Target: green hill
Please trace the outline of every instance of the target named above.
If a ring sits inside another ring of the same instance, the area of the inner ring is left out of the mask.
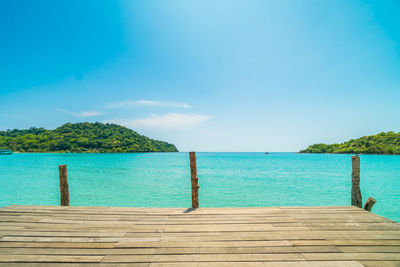
[[[9,149],[15,152],[116,152],[177,152],[175,145],[166,142],[154,140],[139,134],[132,130],[125,127],[114,124],[92,123],[84,122],[86,123],[67,123],[53,130],[47,130],[43,128],[32,128],[24,130],[15,130],[0,131],[0,149]]]
[[[329,145],[323,144],[318,144],[310,145],[307,149],[299,151],[302,153],[343,153],[366,154],[400,154],[400,133],[390,132],[383,132],[376,135],[366,136],[356,139],[352,139],[346,142],[339,144],[333,144]]]

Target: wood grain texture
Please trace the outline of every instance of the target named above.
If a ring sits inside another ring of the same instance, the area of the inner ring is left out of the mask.
[[[69,196],[68,174],[67,173],[67,165],[59,165],[59,172],[60,192],[60,198],[61,206],[68,206],[70,205]]]
[[[139,266],[331,266],[397,266],[400,261],[400,224],[354,206],[344,207],[299,207],[211,208],[186,209],[182,208],[146,208],[42,206],[10,206],[0,208],[0,265],[21,266],[35,266],[50,265],[65,266],[69,264],[89,266],[94,265],[117,266],[122,265]]]
[[[360,187],[360,158],[357,154],[356,156],[352,156],[352,179],[351,198],[351,204],[354,206],[361,208],[362,206],[362,199]]]
[[[196,156],[195,152],[189,152],[190,160],[191,179],[192,193],[192,207],[193,209],[197,209],[199,206],[199,194],[198,190],[199,190],[198,180],[197,169],[196,160]]]
[[[371,197],[369,197],[365,203],[364,208],[364,210],[371,211],[374,204],[377,202],[376,199],[375,199]]]

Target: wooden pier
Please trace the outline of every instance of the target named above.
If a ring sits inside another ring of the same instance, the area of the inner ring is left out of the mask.
[[[203,208],[195,209],[173,208],[148,208],[37,206],[10,206],[0,208],[0,265],[29,265],[40,266],[48,264],[58,266],[62,263],[88,266],[92,264],[113,265],[127,264],[132,266],[303,266],[400,266],[400,224],[354,206],[338,207],[274,207],[252,208]]]

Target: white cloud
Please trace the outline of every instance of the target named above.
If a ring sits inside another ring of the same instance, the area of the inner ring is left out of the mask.
[[[184,102],[164,102],[148,100],[127,100],[123,101],[110,103],[105,106],[106,109],[117,108],[129,107],[142,106],[163,107],[185,108],[187,108],[192,107],[188,104]]]
[[[82,111],[78,113],[73,112],[66,110],[58,108],[54,109],[56,110],[76,117],[91,117],[103,115],[105,113],[94,111]]]
[[[104,122],[120,124],[130,128],[139,129],[147,128],[148,129],[187,129],[194,128],[198,126],[202,123],[209,120],[211,118],[210,116],[191,113],[184,114],[182,113],[170,113],[163,115],[158,115],[154,114],[149,117],[145,118],[129,120],[130,119],[115,119]]]

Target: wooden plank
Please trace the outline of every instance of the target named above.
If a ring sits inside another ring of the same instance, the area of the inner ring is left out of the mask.
[[[392,240],[400,240],[400,235],[398,234],[371,234],[367,235],[360,233],[348,234],[350,235],[344,234],[333,234],[325,233],[324,236],[325,238],[330,240],[331,239],[335,240],[338,239],[348,239],[352,240],[357,239],[363,240],[362,239],[370,240],[377,239],[385,240],[383,239]]]
[[[304,226],[308,227],[312,230],[324,230],[328,231],[335,230],[367,230],[365,229],[372,230],[400,230],[400,224],[394,223],[389,222],[389,223],[385,222],[371,223],[355,223],[357,222],[351,223],[325,223],[321,222],[317,223],[313,222],[312,223],[304,222]]]
[[[291,244],[294,246],[329,246],[334,244],[330,241],[323,239],[319,239],[321,240],[289,240],[290,244]]]
[[[84,231],[91,232],[109,232],[122,233],[126,233],[132,230],[134,228],[132,227],[120,227],[92,226],[87,226],[85,227],[81,225],[42,225],[38,225],[21,227],[19,228],[7,227],[1,228],[6,230],[11,229],[11,230],[32,231],[40,231],[59,232],[63,231],[64,232],[80,232]]]
[[[39,267],[44,266],[68,267],[96,267],[100,266],[107,267],[120,267],[118,266],[127,267],[149,267],[151,263],[128,263],[124,264],[102,263],[82,263],[84,262],[79,263],[75,262],[71,263],[64,263],[60,262],[56,263],[43,262],[37,263],[12,263],[8,262],[3,265],[8,266],[20,266],[24,267],[29,266]]]
[[[127,233],[125,232],[86,232],[88,231],[83,232],[71,231],[67,232],[63,231],[39,231],[33,230],[30,231],[26,229],[19,231],[14,230],[10,231],[0,231],[0,235],[3,236],[22,236],[51,237],[122,237]]]
[[[329,240],[330,243],[334,245],[349,246],[399,246],[400,244],[400,240],[384,240],[374,239],[370,240],[366,239],[362,240],[350,240],[346,239],[348,240]]]
[[[133,223],[136,225],[143,225],[160,224],[162,221],[166,226],[181,225],[190,225],[197,224],[201,225],[214,224],[228,224],[226,225],[235,224],[269,224],[272,226],[275,222],[276,224],[293,223],[297,223],[299,222],[294,220],[288,219],[267,219],[263,218],[259,219],[248,219],[238,220],[234,218],[227,218],[217,219],[215,218],[211,219],[202,219],[196,220],[198,219],[186,220],[164,220],[164,221],[159,220],[155,221],[155,220],[150,221],[146,220],[141,220]],[[304,227],[304,225],[300,225]]]
[[[253,246],[251,247],[258,246],[291,246],[290,242],[286,240],[280,240],[278,241],[250,241],[252,242],[244,241],[233,241],[225,242],[227,241],[215,242],[205,242],[201,241],[197,242],[190,241],[182,242],[170,242],[166,241],[154,242],[139,242],[123,241],[119,242],[116,246],[118,248],[133,248],[137,247],[141,248],[148,247],[181,247],[185,248],[190,247],[246,247]]]
[[[64,222],[57,223],[53,223],[44,221],[40,221],[38,222],[33,222],[29,223],[25,222],[0,222],[1,227],[2,226],[8,226],[12,225],[21,226],[26,228],[33,227],[46,227],[50,228],[55,227],[53,228],[62,227],[81,227],[81,229],[83,224],[84,226],[85,227],[109,227],[110,229],[110,226],[121,227],[128,229],[134,226],[134,223],[130,222],[114,221],[104,221],[96,223],[88,223],[81,221],[83,222],[77,223],[62,223]]]
[[[322,239],[320,235],[311,232],[303,231],[295,231],[291,232],[251,232],[247,233],[243,232],[239,233],[235,232],[227,232],[224,234],[216,231],[214,235],[204,235],[182,236],[183,235],[176,236],[170,235],[170,236],[163,234],[162,239],[164,241],[233,241],[238,240],[255,241],[282,240],[304,240],[308,239],[313,240],[318,239]],[[345,237],[345,235],[342,236]]]
[[[70,248],[66,249],[60,248],[3,248],[0,250],[0,254],[13,254],[26,255],[24,254],[32,255],[36,254],[45,255],[125,255],[148,255],[179,254],[261,254],[284,253],[294,253],[311,252],[318,253],[341,252],[339,249],[333,246],[301,246],[297,247],[283,246],[277,246],[275,247],[271,246],[269,247],[199,247],[193,248],[189,247],[179,248],[174,247],[152,248],[124,248],[120,249],[116,248],[112,249],[103,249],[95,248],[91,249],[83,248]]]
[[[110,255],[124,255],[122,254],[133,255],[137,254],[141,255],[152,254],[157,254],[158,249],[154,248],[140,249],[113,249],[103,248],[105,249],[99,248],[3,248],[0,250],[0,254],[7,254],[30,255],[36,255],[34,254],[43,255],[94,255],[99,256]]]
[[[252,244],[255,246],[243,247],[203,247],[191,248],[187,247],[183,248],[159,248],[155,254],[204,254],[202,253],[211,254],[221,254],[225,253],[234,254],[240,253],[245,254],[253,254],[264,253],[268,254],[275,253],[293,253],[312,252],[319,253],[340,252],[340,250],[333,246],[301,246],[297,247],[287,246],[257,246],[257,244]]]
[[[337,261],[333,262],[325,261],[318,261],[310,262],[294,261],[278,262],[280,261],[270,262],[248,262],[239,261],[235,262],[190,262],[190,266],[195,267],[255,267],[253,266],[261,267],[259,266],[268,267],[365,267],[361,263],[354,261]],[[153,267],[171,267],[188,266],[188,263],[176,262],[169,263],[151,263],[150,266]]]
[[[72,243],[63,242],[59,243],[55,242],[0,242],[0,248],[20,248],[24,247],[41,248],[113,248],[118,244],[116,243],[98,243],[94,242],[86,243],[80,243],[76,242]]]
[[[279,209],[284,210],[305,210],[309,209],[314,210],[320,209],[339,210],[360,210],[360,208],[353,206],[285,206],[283,207],[279,207]]]
[[[189,255],[188,254],[184,255],[119,255],[106,255],[102,261],[104,263],[113,263],[136,262],[193,262],[204,261],[202,262],[212,261],[216,262],[219,261],[225,262],[234,261],[295,261],[304,261],[304,258],[299,254],[193,254]]]
[[[108,238],[109,237],[102,238],[80,237],[43,237],[21,236],[5,236],[0,239],[0,241],[19,242],[65,242],[69,243],[76,242],[80,243],[81,242],[87,242],[108,243],[119,242],[119,238],[112,237]]]
[[[382,253],[387,252],[400,253],[400,245],[398,246],[339,246],[335,247],[337,248],[344,252],[349,253],[359,252],[366,253],[368,252],[369,253],[377,252]]]
[[[116,237],[86,237],[53,237],[55,236],[50,237],[44,236],[46,237],[26,236],[5,236],[0,239],[0,241],[19,242],[64,242],[71,243],[76,242],[80,243],[85,242],[110,243],[118,242],[122,240],[133,242],[156,242],[160,241],[161,237],[134,237],[123,239]]]
[[[57,263],[57,267],[66,267],[75,266],[73,267],[104,266],[106,267],[111,266],[148,267],[150,266],[163,267],[188,266],[188,265],[196,267],[216,267],[214,266],[223,267],[252,267],[256,266],[258,267],[262,266],[267,267],[333,267],[365,267],[361,263],[354,261],[334,261],[336,262],[322,261],[309,262],[301,261],[292,261],[280,262],[276,261],[272,262],[248,262],[239,261],[235,262],[174,262],[164,263],[160,262],[156,263],[129,263],[123,264],[119,263],[99,263],[101,264],[93,263],[76,263],[72,264],[68,263]],[[54,266],[54,263],[7,263],[6,266]],[[384,266],[390,266],[388,265],[381,265]]]
[[[129,221],[122,221],[118,220],[108,221],[92,221],[86,220],[82,221],[78,220],[72,220],[56,219],[48,218],[44,218],[39,221],[39,223],[58,224],[87,224],[91,226],[110,226],[108,225],[117,226],[133,226],[134,224],[133,222]]]
[[[9,254],[11,255],[4,254],[0,254],[0,262],[18,262],[22,263],[29,262],[48,262],[55,263],[62,262],[76,262],[81,263],[85,262],[90,263],[99,263],[103,260],[103,256],[79,256],[73,255],[75,256],[55,255],[21,255]]]
[[[109,211],[120,211],[141,213],[148,212],[158,212],[162,213],[167,212],[182,212],[186,210],[186,208],[158,208],[150,207],[146,208],[134,207],[112,207],[90,206],[72,206],[68,207],[58,206],[51,206],[29,205],[9,205],[0,209],[22,210],[26,210],[30,211],[37,210],[44,211],[42,210],[59,211],[96,211],[100,212]]]
[[[400,265],[400,261],[361,261],[362,264],[367,267],[399,267]]]
[[[187,232],[228,232],[245,231],[243,230],[252,231],[259,231],[274,230],[273,226],[269,224],[217,224],[213,225],[198,225],[195,227],[191,225],[166,225],[164,232],[180,232],[182,233]]]
[[[374,253],[368,252],[370,253],[302,253],[305,259],[312,261],[315,260],[321,261],[322,260],[355,260],[359,261],[364,260],[373,260],[400,261],[400,253]]]

